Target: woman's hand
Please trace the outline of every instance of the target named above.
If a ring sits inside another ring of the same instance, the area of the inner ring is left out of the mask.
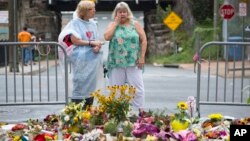
[[[115,22],[116,26],[120,23],[120,17],[116,16],[114,19],[114,24]]]
[[[93,48],[93,52],[96,53],[98,53],[100,51],[101,47],[102,46],[94,46]]]
[[[103,42],[98,40],[93,40],[95,41],[90,41],[90,46],[95,47],[96,46],[100,46],[104,44]]]
[[[137,60],[137,65],[139,69],[142,69],[145,62],[145,59],[141,57]]]
[[[101,48],[104,43],[105,42],[101,41],[95,40],[97,41],[91,41],[90,44],[92,46],[93,50],[93,52],[98,53],[99,52]]]

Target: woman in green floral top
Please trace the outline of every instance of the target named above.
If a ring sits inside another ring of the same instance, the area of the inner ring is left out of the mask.
[[[110,41],[109,46],[109,52],[107,64],[108,70],[109,81],[110,85],[123,85],[126,83],[135,87],[136,87],[136,95],[132,104],[134,107],[139,109],[140,113],[143,112],[145,95],[144,92],[144,87],[142,73],[143,66],[145,62],[145,56],[147,45],[146,35],[144,30],[140,23],[132,19],[133,15],[127,3],[123,2],[119,2],[114,9],[112,17],[114,18],[114,21],[109,24],[104,34],[104,39]]]

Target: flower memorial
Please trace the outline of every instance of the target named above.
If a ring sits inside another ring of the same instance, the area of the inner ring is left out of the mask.
[[[56,114],[47,115],[42,121],[35,119],[30,119],[25,122],[13,124],[4,123],[0,123],[0,140],[7,141],[51,141],[55,140],[72,141],[116,141],[118,138],[123,140],[132,141],[202,141],[207,140],[226,141],[230,141],[230,125],[250,125],[250,117],[236,119],[232,117],[228,117],[218,113],[214,113],[210,114],[206,117],[195,117],[195,101],[194,97],[189,97],[186,102],[184,101],[177,102],[177,112],[168,114],[163,110],[149,111],[141,117],[135,114],[131,114],[130,103],[135,95],[136,88],[126,85],[121,86],[111,86],[107,87],[110,93],[106,95],[102,94],[99,89],[91,94],[96,98],[98,104],[83,110],[84,101],[78,104],[70,103],[63,108],[60,114],[56,115]],[[118,135],[117,128],[118,126],[122,128]]]

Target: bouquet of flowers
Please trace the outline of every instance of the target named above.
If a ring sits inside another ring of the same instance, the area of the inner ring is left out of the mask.
[[[127,115],[130,110],[130,103],[133,98],[134,98],[136,90],[136,88],[132,86],[124,85],[119,86],[115,85],[113,86],[108,86],[107,88],[110,92],[108,96],[106,96],[103,94],[102,94],[100,90],[98,90],[92,94],[92,95],[95,99],[96,97],[99,104],[99,110],[103,112],[107,113],[108,119],[113,119],[118,123],[125,121],[127,119]]]
[[[62,130],[66,132],[67,133],[75,132],[78,133],[86,133],[90,129],[89,120],[91,116],[90,112],[88,110],[84,110],[82,109],[84,102],[77,104],[73,103],[69,103],[63,110],[63,111],[60,115]]]
[[[187,129],[191,121],[190,122],[190,118],[187,111],[188,107],[188,104],[186,102],[182,101],[177,104],[177,109],[178,107],[179,112],[174,114],[173,118],[172,116],[171,126],[173,131],[176,132],[180,131],[181,130]]]

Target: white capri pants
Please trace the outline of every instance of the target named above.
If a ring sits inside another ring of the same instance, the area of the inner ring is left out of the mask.
[[[109,83],[111,86],[116,85],[122,85],[126,84],[134,86],[136,89],[136,94],[132,104],[134,108],[140,108],[138,109],[144,108],[145,95],[144,92],[144,86],[142,74],[142,69],[140,69],[136,66],[131,66],[133,67],[125,67],[113,68],[110,73],[109,76]]]

